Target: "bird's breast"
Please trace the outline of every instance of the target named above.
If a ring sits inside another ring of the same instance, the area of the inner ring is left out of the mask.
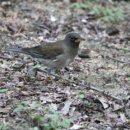
[[[68,56],[68,58],[72,59],[76,58],[75,57],[78,53],[78,48],[74,48],[76,49],[71,49],[66,52],[66,53]]]

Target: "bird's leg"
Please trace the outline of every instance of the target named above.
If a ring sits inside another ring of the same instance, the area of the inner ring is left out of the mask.
[[[47,68],[47,73],[50,74],[51,74],[52,70],[49,68]]]
[[[62,74],[60,70],[58,69],[56,69],[55,72],[56,74],[61,75]]]
[[[38,64],[36,65],[32,66],[34,67],[30,66],[29,66],[28,70],[27,75],[29,78],[30,80],[30,78],[33,79],[36,77],[37,73],[37,71],[41,70],[47,73],[46,69],[45,71],[46,67],[45,66],[43,67],[44,66],[40,67],[42,66]]]
[[[35,71],[41,71],[47,74],[49,76],[47,77],[53,76],[54,78],[53,79],[51,77],[52,82],[54,80],[52,79],[56,80],[58,80],[60,76],[55,73],[55,71],[51,71],[53,70],[42,65],[38,65],[40,64],[36,65],[33,67],[34,72]]]
[[[38,71],[38,70],[42,71],[46,73],[50,73],[51,71],[50,69],[49,71],[47,67],[40,64],[38,64],[34,66],[33,69]]]
[[[35,80],[35,78],[37,74],[37,69],[35,69],[31,66],[29,66],[27,73],[28,80]]]

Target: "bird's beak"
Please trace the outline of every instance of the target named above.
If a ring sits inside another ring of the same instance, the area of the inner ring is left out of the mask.
[[[85,39],[81,37],[77,39],[76,38],[75,42],[80,43],[78,42],[85,41]]]

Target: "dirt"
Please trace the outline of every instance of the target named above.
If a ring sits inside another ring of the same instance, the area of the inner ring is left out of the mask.
[[[23,129],[28,130],[36,127],[40,130],[44,129],[41,125],[37,123],[32,116],[38,114],[41,116],[45,116],[57,112],[61,114],[63,119],[59,119],[58,121],[63,120],[66,118],[71,120],[71,125],[67,128],[60,128],[63,129],[67,129],[78,130],[82,129],[87,130],[130,130],[130,104],[129,100],[130,96],[130,45],[130,21],[129,17],[124,20],[117,23],[105,22],[98,18],[93,18],[89,15],[89,11],[84,9],[72,9],[70,5],[73,3],[66,1],[53,1],[49,0],[47,1],[35,0],[37,1],[30,0],[26,1],[20,0],[7,1],[3,0],[0,6],[0,72],[0,99],[1,97],[0,106],[1,106],[0,113],[1,129],[4,130],[1,126],[3,124],[7,124],[9,130],[16,130]],[[56,77],[41,71],[38,71],[36,75],[30,71],[36,63],[32,57],[23,54],[4,52],[5,48],[12,47],[30,47],[49,42],[55,41],[64,38],[65,34],[70,31],[79,32],[86,40],[80,45],[80,50],[84,50],[88,51],[86,57],[84,58],[77,56],[74,62],[67,67],[68,69],[61,70],[62,76]],[[113,4],[118,5],[124,9],[127,16],[129,16],[128,12],[129,12],[130,2],[114,2]],[[22,100],[27,101],[24,105],[29,108],[18,111],[14,111]],[[118,34],[108,35],[107,31],[112,25],[118,30]],[[41,106],[32,108],[34,102],[35,102]],[[43,126],[47,121],[49,125],[49,120],[42,122]]]

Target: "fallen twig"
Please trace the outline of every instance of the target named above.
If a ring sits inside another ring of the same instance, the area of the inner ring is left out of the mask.
[[[126,64],[130,65],[130,62],[124,61],[122,61],[118,59],[107,56],[106,57],[106,58],[114,60],[114,61]]]
[[[100,93],[105,96],[113,99],[114,100],[116,100],[120,102],[121,103],[123,103],[123,100],[119,98],[109,94],[109,93],[106,92],[97,88],[98,87],[84,85],[84,87],[87,87],[85,88],[90,89]]]
[[[123,100],[119,98],[109,94],[110,93],[108,93],[104,91],[99,89],[99,87],[97,87],[89,85],[81,84],[79,83],[77,84],[78,83],[69,79],[64,79],[63,76],[61,76],[54,74],[50,73],[51,75],[56,77],[56,78],[65,80],[69,82],[70,83],[72,83],[77,85],[81,87],[81,86],[87,88],[85,89],[90,89],[102,94],[103,95],[107,97],[112,98],[114,100],[118,101],[119,103],[123,103]],[[44,70],[38,69],[41,71],[42,71],[46,73],[46,71]]]
[[[114,49],[118,51],[121,51],[119,50],[124,51],[126,52],[127,50],[129,53],[130,50],[126,49],[128,48],[118,48],[114,46],[108,46],[107,44],[103,44],[101,45],[109,49]]]
[[[15,59],[14,58],[10,58],[2,56],[0,56],[0,59],[9,60],[11,61]]]

